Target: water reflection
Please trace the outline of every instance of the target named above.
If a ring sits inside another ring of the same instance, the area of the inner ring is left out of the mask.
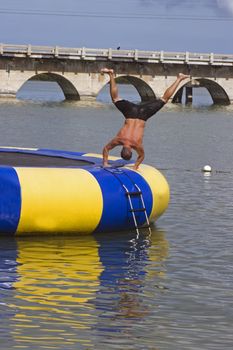
[[[147,312],[142,302],[141,298],[145,285],[147,279],[154,279],[163,277],[165,273],[162,262],[165,260],[168,254],[168,243],[162,231],[156,231],[154,227],[153,234],[149,237],[145,235],[140,235],[138,239],[130,237],[126,240],[124,235],[120,236],[116,235],[109,237],[104,236],[98,237],[98,241],[101,240],[100,249],[100,258],[104,269],[100,277],[101,281],[101,289],[111,291],[111,299],[114,294],[114,303],[104,304],[104,310],[108,309],[115,312],[115,316],[138,317],[143,317]],[[98,304],[99,299],[97,298],[96,308],[102,309],[102,304]],[[102,295],[100,301],[102,302]]]
[[[108,237],[104,236],[98,236],[98,240],[101,240],[100,251],[100,257],[102,264],[105,268],[100,277],[101,281],[100,289],[94,302],[97,310],[101,314],[98,318],[95,330],[98,345],[109,349],[113,348],[111,343],[115,344],[115,348],[120,348],[131,349],[136,348],[137,337],[143,337],[145,345],[145,341],[144,335],[139,335],[141,329],[136,326],[142,324],[150,324],[152,313],[151,305],[155,306],[156,302],[154,298],[156,294],[155,289],[161,294],[160,288],[166,272],[163,262],[167,259],[169,246],[164,233],[153,228],[151,238],[146,235],[140,235],[138,239],[128,233],[127,240],[124,235],[120,235]]]
[[[14,277],[10,283],[10,290],[11,296],[9,301],[8,294],[4,293],[5,305],[9,311],[5,313],[4,322],[8,324],[9,334],[5,332],[3,337],[11,340],[11,348],[15,347],[30,348],[34,345],[41,348],[56,347],[62,348],[77,349],[77,345],[87,348],[95,348],[96,334],[98,331],[98,337],[104,337],[101,330],[104,323],[110,333],[115,334],[119,328],[126,329],[129,334],[134,323],[126,321],[137,318],[142,320],[149,316],[150,309],[145,304],[144,296],[147,283],[153,281],[152,285],[157,288],[166,272],[163,263],[168,254],[168,244],[163,233],[154,229],[151,238],[143,234],[137,240],[134,233],[101,235],[84,237],[64,237],[20,238],[13,242],[17,244],[17,256],[11,253],[11,259],[15,258],[15,265],[17,264]],[[8,265],[9,257],[1,254],[1,275],[6,270],[11,271]],[[128,337],[126,337],[125,344],[127,345]],[[9,251],[5,245],[5,251]],[[110,342],[108,348],[112,347]],[[12,253],[16,252],[13,248]]]
[[[93,237],[72,239],[64,237],[52,239],[48,237],[44,239],[36,239],[30,240],[25,238],[17,240],[18,250],[17,264],[18,280],[14,283],[15,293],[14,299],[15,305],[13,306],[17,311],[12,321],[12,333],[17,343],[38,343],[45,347],[48,342],[54,346],[60,344],[69,344],[69,346],[78,342],[82,344],[89,345],[90,342],[85,334],[93,322],[92,312],[88,305],[88,301],[95,297],[95,294],[99,287],[99,277],[102,271],[102,267],[99,259],[97,242]],[[77,341],[77,330],[80,330],[80,336]]]

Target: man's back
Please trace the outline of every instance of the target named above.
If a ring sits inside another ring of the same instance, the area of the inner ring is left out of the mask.
[[[124,124],[117,134],[116,137],[118,139],[123,141],[121,142],[127,141],[133,146],[141,145],[143,140],[144,130],[145,126],[145,122],[143,120],[137,119],[132,119],[128,118],[130,119],[126,119]]]

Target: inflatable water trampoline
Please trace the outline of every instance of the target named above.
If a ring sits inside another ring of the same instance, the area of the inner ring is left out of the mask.
[[[169,201],[169,186],[163,175],[156,169],[148,165],[142,164],[138,172],[131,169],[132,161],[128,162],[116,157],[110,157],[110,167],[102,168],[102,155],[96,154],[43,149],[26,149],[10,147],[0,147],[0,233],[21,235],[25,234],[71,232],[86,234],[90,233],[119,231],[137,229],[147,226],[158,218],[167,208]]]

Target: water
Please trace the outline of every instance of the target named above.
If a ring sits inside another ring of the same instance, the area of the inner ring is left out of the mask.
[[[16,238],[0,237],[0,323],[1,349],[108,349],[195,350],[232,349],[233,339],[232,331],[233,313],[233,281],[232,277],[233,261],[232,249],[233,199],[233,126],[232,107],[213,107],[208,99],[201,94],[193,107],[177,106],[167,106],[148,122],[145,134],[146,163],[156,166],[164,173],[171,187],[171,201],[167,211],[152,228],[151,238],[144,231],[137,240],[134,232],[114,233],[83,237],[74,235]],[[22,90],[17,101],[0,100],[0,125],[1,145],[61,149],[100,153],[103,146],[121,126],[123,119],[111,104],[106,91],[102,92],[97,101],[89,104],[83,102],[73,103],[61,102],[63,95],[53,86],[39,85],[36,95],[29,84],[30,89]],[[212,175],[205,175],[200,171],[205,164],[210,164],[213,169]],[[136,99],[134,92],[123,89],[123,93]],[[112,153],[118,155],[118,150]]]

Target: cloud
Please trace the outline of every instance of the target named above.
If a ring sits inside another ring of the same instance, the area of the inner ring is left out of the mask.
[[[225,10],[229,13],[230,12],[233,16],[233,0],[216,0],[217,2],[218,7],[223,10]]]

